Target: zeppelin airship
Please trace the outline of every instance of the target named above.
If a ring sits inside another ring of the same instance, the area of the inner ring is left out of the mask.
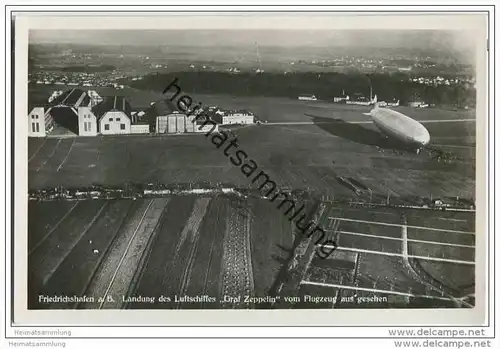
[[[374,123],[381,132],[388,137],[397,140],[410,147],[416,149],[417,153],[430,142],[430,135],[427,129],[419,122],[401,113],[391,109],[379,107],[376,102],[374,107],[370,112],[364,114],[371,116]]]

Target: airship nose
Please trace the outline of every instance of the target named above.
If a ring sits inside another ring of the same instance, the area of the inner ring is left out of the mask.
[[[427,129],[423,128],[420,134],[415,137],[415,140],[419,143],[423,145],[427,145],[430,141],[430,135]]]

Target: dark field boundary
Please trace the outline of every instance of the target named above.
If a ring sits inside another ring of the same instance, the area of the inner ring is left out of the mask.
[[[55,188],[29,191],[28,196],[29,201],[79,201],[93,199],[113,200],[124,199],[153,198],[188,195],[213,196],[221,194],[244,198],[252,197],[260,199],[269,199],[257,189],[251,189],[228,187],[223,186],[211,188],[197,184],[169,185],[155,184],[157,185],[127,184],[122,187],[108,187],[100,186],[77,188]],[[352,196],[338,196],[333,200],[329,200],[325,197],[306,190],[282,190],[289,198],[298,201],[307,201],[314,199],[331,203],[346,204],[352,207],[365,208],[381,208],[386,207],[441,211],[456,211],[475,212],[474,201],[463,198],[458,198],[452,203],[447,203],[446,206],[433,203],[429,199],[412,196],[395,198],[390,203],[384,202],[385,197],[381,197],[380,204],[372,199],[378,195],[372,193],[370,196],[358,195],[355,201]]]
[[[280,74],[272,73],[256,74],[250,73],[232,74],[217,72],[175,72],[177,73],[153,74],[147,75],[141,80],[124,79],[121,83],[139,89],[149,89],[162,91],[170,82],[177,78],[186,86],[186,91],[197,93],[212,93],[229,94],[241,96],[264,96],[263,91],[269,96],[297,98],[301,94],[313,94],[322,99],[331,100],[333,95],[341,96],[343,91],[351,95],[360,91],[368,91],[370,83],[379,97],[387,100],[398,99],[403,103],[407,103],[412,100],[412,93],[416,91],[429,103],[439,105],[475,105],[475,89],[462,84],[433,86],[428,86],[413,82],[408,80],[408,75],[399,73],[389,74],[370,74],[316,73],[304,73]],[[212,83],[217,80],[217,84]]]

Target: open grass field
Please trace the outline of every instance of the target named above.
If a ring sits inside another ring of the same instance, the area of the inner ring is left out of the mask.
[[[380,236],[396,238],[401,238],[401,228],[396,225],[401,223],[401,213],[391,208],[371,209],[367,209],[339,208],[339,212],[329,217],[329,221],[338,220],[339,224],[337,231],[349,233],[360,233],[372,236]],[[380,222],[380,221],[394,225],[389,225],[373,224],[370,222]]]
[[[29,253],[28,258],[29,270],[28,287],[29,291],[28,300],[30,305],[36,303],[37,296],[47,285],[52,277],[58,270],[66,259],[78,244],[83,243],[83,236],[89,234],[89,230],[102,214],[108,203],[104,202],[87,201],[85,202],[79,202],[73,211],[65,217],[63,221],[34,248]],[[81,259],[74,262],[80,263]]]
[[[406,270],[401,258],[392,256],[388,256],[367,254],[362,254],[360,257],[357,278],[355,283],[360,287],[371,288],[386,290],[393,290],[406,293],[412,293],[420,295],[425,295],[429,292],[419,279],[415,278]]]
[[[259,119],[270,122],[291,121],[303,121],[308,119],[304,117],[305,113],[313,114],[322,117],[334,117],[345,116],[349,120],[354,121],[367,120],[362,113],[367,111],[371,108],[367,106],[343,105],[325,101],[301,101],[294,99],[279,97],[249,97],[221,95],[200,94],[186,92],[196,103],[200,102],[207,107],[215,105],[229,109],[246,109],[255,113]],[[113,96],[117,95],[127,97],[133,109],[142,110],[148,108],[151,102],[156,102],[167,97],[158,91],[152,91],[140,90],[128,87],[121,90],[103,87],[88,87],[84,89],[96,90],[102,96]],[[429,108],[418,109],[401,106],[396,109],[418,120],[475,118],[475,111],[471,110],[454,111]],[[34,104],[43,104],[55,90],[65,90],[73,88],[69,86],[51,86],[30,84],[28,90],[30,101]],[[182,80],[178,84],[182,89]],[[166,86],[172,81],[166,81]]]
[[[49,295],[68,294],[75,294],[79,296],[84,293],[88,284],[95,275],[96,270],[109,247],[126,219],[128,214],[133,214],[135,208],[132,201],[118,201],[107,204],[105,211],[101,212],[100,216],[64,259],[50,277],[40,293]],[[70,303],[57,303],[53,305],[54,308],[61,307],[59,308],[75,307],[77,303],[74,302]],[[78,277],[75,279],[75,271],[78,271]]]
[[[28,221],[28,229],[30,233],[28,241],[28,251],[31,251],[47,237],[64,219],[76,206],[79,202],[64,201],[50,201],[43,205],[40,205],[31,201],[28,205],[28,214],[30,218]]]
[[[267,124],[244,127],[233,131],[238,137],[239,148],[245,151],[279,186],[308,189],[332,195],[353,195],[352,190],[339,183],[336,176],[347,176],[355,179],[376,193],[389,194],[396,196],[415,195],[454,196],[473,197],[475,192],[475,122],[426,123],[433,143],[437,147],[451,152],[460,158],[452,163],[439,163],[426,153],[417,154],[396,152],[384,142],[380,134],[372,124],[351,124],[347,122],[370,121],[362,113],[368,111],[370,107],[340,105],[324,102],[311,102],[269,97],[237,97],[210,95],[192,95],[193,100],[209,105],[217,105],[227,108],[246,108],[255,112],[260,119],[272,122],[311,122],[305,125],[282,124],[276,125]],[[33,189],[62,185],[75,187],[94,184],[120,185],[127,181],[136,182],[150,182],[159,181],[167,184],[204,181],[225,183],[242,187],[252,186],[248,180],[209,139],[200,134],[156,137],[146,136],[99,137],[64,139],[28,139],[29,187]],[[401,111],[418,120],[445,120],[474,119],[474,111],[451,111],[432,109],[414,109],[399,107]],[[97,88],[102,95],[120,94],[130,98],[132,106],[146,108],[151,102],[162,99],[162,94],[131,89],[118,90]],[[43,100],[42,96],[48,96],[54,88],[49,86],[31,86],[30,90],[33,100]]]
[[[292,252],[294,238],[292,228],[293,223],[288,220],[281,212],[277,210],[275,205],[265,201],[253,199],[251,203],[252,211],[251,230],[252,266],[254,277],[254,292],[256,296],[266,296],[274,283],[278,272],[283,266],[284,261],[289,257]]]
[[[326,292],[334,293],[346,299],[353,297],[388,297],[387,302],[377,299],[367,300],[364,305],[356,301],[351,304],[336,304],[335,308],[372,307],[382,308],[393,307],[469,307],[474,305],[453,299],[474,295],[475,275],[474,269],[475,245],[474,213],[386,208],[373,209],[351,208],[328,204],[321,219],[321,223],[334,222],[326,226],[329,236],[334,236],[339,247],[325,261],[315,256],[312,260],[302,281],[299,294],[303,295],[310,288],[324,288]]]
[[[351,177],[371,189],[373,193],[396,196],[420,195],[475,197],[474,156],[469,156],[450,164],[439,163],[424,153],[418,155],[410,153],[397,154],[390,150],[379,152],[375,146],[336,136],[315,125],[298,126],[251,126],[237,130],[239,149],[243,150],[281,187],[308,189],[317,193],[333,195],[355,195],[353,191],[339,182],[338,176]],[[28,169],[30,190],[58,186],[77,187],[95,184],[110,185],[122,185],[126,182],[161,182],[167,184],[208,181],[212,183],[223,183],[245,188],[254,186],[238,167],[233,165],[221,149],[216,148],[206,136],[200,135],[156,136],[133,136],[60,139],[28,139],[29,160]]]
[[[450,244],[451,245],[458,245],[457,247],[475,246],[475,216],[465,212],[441,212],[423,211],[408,216],[408,224],[410,225],[408,229],[408,238],[411,239]],[[426,227],[431,229],[425,229]],[[419,226],[422,228],[417,228]]]
[[[465,231],[473,231],[475,228],[475,219],[468,212],[452,211],[416,211],[416,210],[407,215],[408,225],[418,225],[450,230]]]
[[[347,234],[341,232],[337,243],[346,248],[359,249],[366,248],[367,246],[378,251],[392,253],[401,253],[401,241],[397,240],[387,239],[381,239],[375,236],[376,237],[363,236]]]
[[[425,256],[437,258],[449,258],[453,259],[466,261],[470,262],[474,262],[475,258],[475,250],[474,246],[466,247],[461,247],[442,245],[424,243],[416,242],[408,242],[408,252],[412,255]]]
[[[474,266],[468,265],[462,265],[420,260],[419,263],[421,267],[428,275],[444,285],[452,293],[458,296],[462,296],[470,294],[474,294],[475,288],[475,273]],[[447,277],[452,274],[454,278]]]

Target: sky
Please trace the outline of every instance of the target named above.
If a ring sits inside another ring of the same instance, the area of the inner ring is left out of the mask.
[[[474,62],[475,43],[477,39],[468,32],[464,31],[422,30],[267,30],[246,29],[242,30],[217,30],[183,29],[181,30],[30,30],[30,43],[48,43],[113,45],[152,46],[229,47],[252,47],[257,43],[262,47],[266,46],[304,48],[311,47],[325,47],[334,48],[338,47],[375,48],[397,48],[430,50],[455,55],[462,60]]]
[[[177,45],[200,46],[232,46],[253,44],[255,41],[264,46],[344,46],[429,48],[433,46],[451,45],[459,49],[468,49],[474,45],[474,38],[464,32],[441,31],[431,30],[425,31],[403,30],[351,30],[345,31],[333,30],[105,30],[31,30],[30,35],[30,43],[54,43],[138,45]]]

